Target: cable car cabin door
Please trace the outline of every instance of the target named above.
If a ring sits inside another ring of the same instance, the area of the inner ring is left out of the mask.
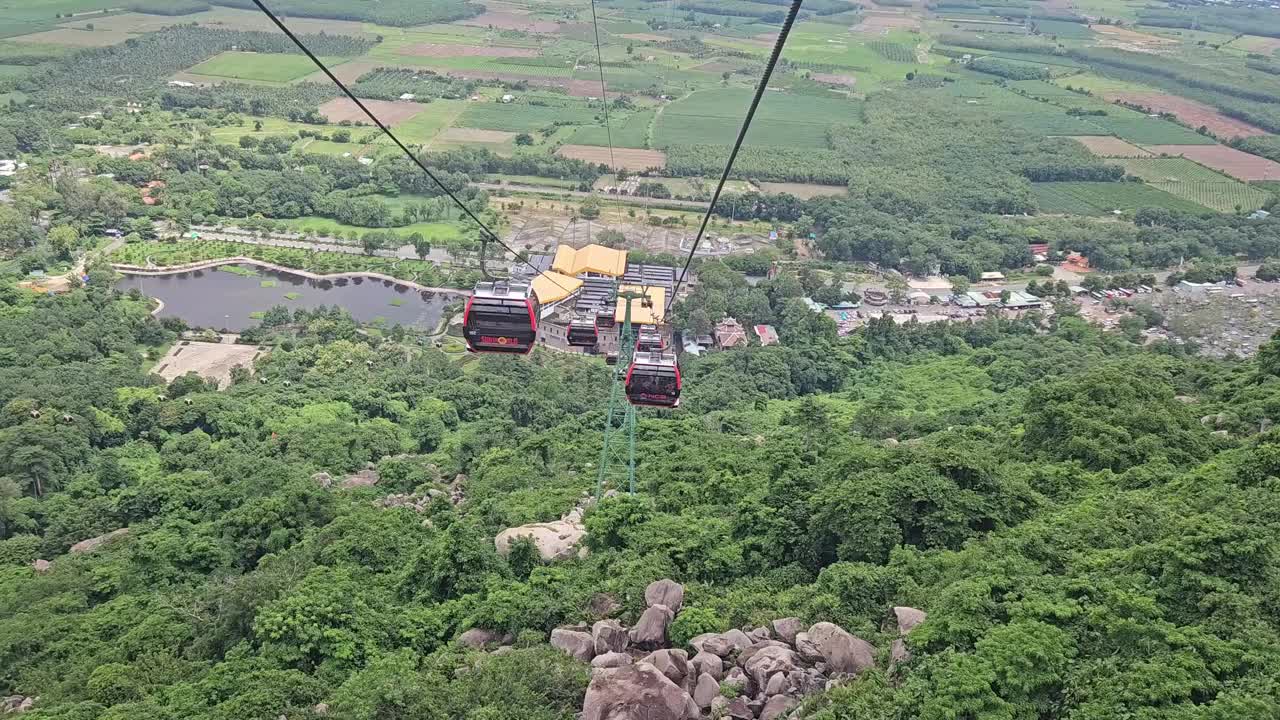
[[[464,316],[463,334],[468,350],[472,352],[486,352],[528,354],[532,349],[537,337],[537,315],[534,300],[526,298],[501,298],[474,296],[468,300]]]

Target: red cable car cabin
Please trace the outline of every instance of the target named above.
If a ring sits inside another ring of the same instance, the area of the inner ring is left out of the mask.
[[[667,348],[664,338],[657,330],[647,329],[641,329],[638,335],[635,350],[638,353],[660,353]]]
[[[528,284],[498,281],[478,283],[466,304],[463,321],[463,337],[469,351],[478,352],[512,353],[527,354],[532,350],[537,336],[539,305]]]
[[[567,334],[567,341],[570,346],[579,347],[595,347],[598,342],[598,334],[597,323],[594,313],[575,316],[570,322]]]
[[[652,353],[637,353],[634,357],[627,373],[624,387],[628,400],[632,405],[641,406],[673,408],[678,407],[682,383],[677,361],[673,354]]]
[[[596,325],[597,329],[611,329],[616,325],[615,310],[613,307],[599,309],[596,314]]]

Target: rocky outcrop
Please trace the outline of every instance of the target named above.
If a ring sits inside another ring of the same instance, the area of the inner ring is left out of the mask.
[[[806,629],[799,618],[791,617],[773,620],[772,625],[773,631],[779,640],[789,644],[794,643],[796,635]]]
[[[495,537],[495,546],[498,553],[504,557],[509,554],[511,545],[517,538],[526,537],[531,539],[543,560],[548,562],[573,558],[578,552],[578,546],[586,535],[585,526],[565,520],[546,523],[534,523],[504,530]]]
[[[360,487],[368,487],[377,484],[380,480],[380,475],[374,468],[365,468],[344,478],[337,486],[341,489],[350,489]]]
[[[316,483],[316,485],[323,489],[328,489],[332,487],[333,483],[333,478],[328,472],[318,472],[311,475],[311,480]]]
[[[52,564],[50,561],[42,559],[37,559],[33,561],[32,566],[33,570],[38,574],[43,574],[48,572],[51,570]]]
[[[592,633],[594,649],[597,654],[612,652],[620,653],[626,650],[629,644],[629,632],[617,620],[602,620],[596,622],[592,627]]]
[[[684,590],[683,586],[669,579],[661,579],[649,584],[646,588],[645,593],[646,605],[650,607],[657,605],[665,606],[673,613],[679,613],[682,607],[684,595]]]
[[[641,649],[657,649],[667,644],[667,630],[674,617],[673,613],[666,607],[662,605],[655,605],[646,609],[636,624],[631,630],[630,639],[631,644]]]
[[[790,648],[769,646],[765,647],[754,653],[744,663],[743,668],[750,679],[754,682],[754,686],[762,689],[767,688],[772,677],[781,673],[785,679],[785,674],[796,669],[799,658]]]
[[[595,656],[591,661],[592,668],[613,668],[631,664],[634,660],[629,654],[621,652],[608,652]]]
[[[15,695],[0,698],[0,715],[25,713],[33,707],[38,698],[19,695]]]
[[[472,628],[462,633],[458,638],[458,642],[463,646],[478,649],[482,649],[492,646],[508,644],[514,640],[507,634],[480,628]]]
[[[584,699],[582,720],[695,720],[700,717],[699,709],[691,696],[649,663],[640,662],[620,667],[595,671]]]
[[[559,628],[552,631],[549,644],[584,662],[590,662],[596,654],[592,633],[569,629]]]
[[[846,673],[857,674],[875,665],[875,648],[868,643],[850,634],[832,623],[821,622],[812,626],[807,634],[832,671]]]
[[[74,554],[81,554],[93,552],[103,545],[129,534],[129,528],[121,528],[111,532],[92,538],[80,541],[70,547],[69,553]]]
[[[923,611],[909,607],[897,606],[893,608],[897,623],[897,630],[900,635],[904,636],[911,632],[914,628],[926,620],[927,614]]]

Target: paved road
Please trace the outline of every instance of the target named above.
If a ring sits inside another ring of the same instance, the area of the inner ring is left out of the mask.
[[[709,204],[705,202],[605,194],[563,189],[552,187],[511,183],[498,184],[488,183],[471,183],[472,186],[489,191],[528,192],[542,194],[551,194],[579,198],[595,197],[606,201],[617,201],[627,204],[648,206],[681,207],[700,210],[705,210]]]

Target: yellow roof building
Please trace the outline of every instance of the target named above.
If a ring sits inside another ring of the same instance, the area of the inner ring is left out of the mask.
[[[566,298],[579,290],[584,284],[582,280],[553,271],[547,271],[538,275],[532,282],[532,289],[540,304],[546,305]]]
[[[552,269],[565,275],[574,276],[584,273],[592,273],[621,278],[626,272],[627,251],[617,250],[594,244],[590,244],[580,249],[576,249],[566,245],[559,245],[552,263]]]
[[[650,287],[642,288],[638,286],[624,285],[619,288],[620,292],[632,291],[637,292],[644,292],[650,302],[646,305],[645,299],[639,298],[631,300],[631,324],[661,325],[663,321],[666,301],[664,288],[656,287]],[[616,305],[615,317],[617,322],[621,323],[625,321],[627,300],[618,298]]]

